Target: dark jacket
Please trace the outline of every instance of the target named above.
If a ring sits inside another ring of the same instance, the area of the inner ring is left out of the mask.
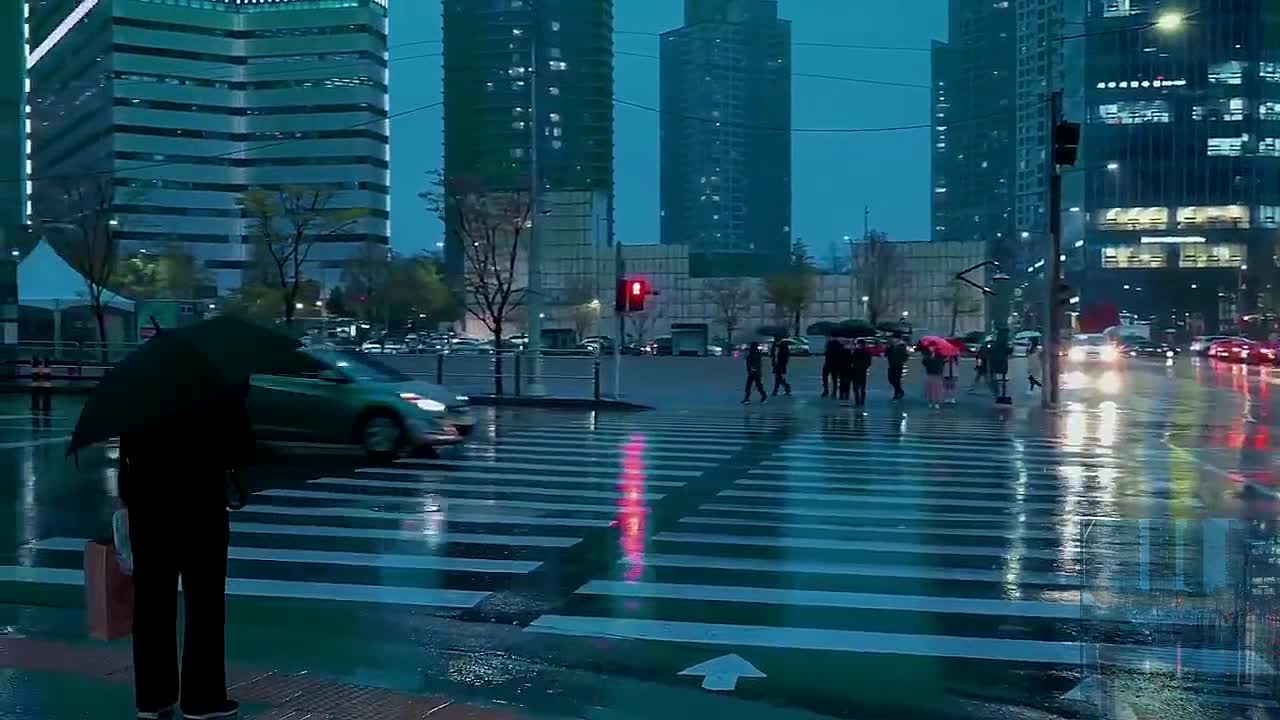
[[[772,361],[772,369],[775,374],[786,374],[789,361],[791,355],[790,344],[785,342],[775,343]]]
[[[748,351],[746,355],[746,366],[749,374],[758,375],[762,373],[763,361],[763,353],[761,353],[757,345],[753,343]]]
[[[869,349],[864,346],[854,348],[851,354],[851,367],[854,372],[865,374],[869,369],[872,363],[872,356]]]
[[[907,349],[904,343],[892,343],[886,350],[886,358],[890,367],[904,367],[908,360],[908,354]]]
[[[162,424],[122,436],[120,442],[119,494],[124,507],[151,506],[167,510],[224,509],[227,501],[227,473],[251,462],[255,441],[247,408],[248,385],[244,384],[227,395],[196,407]]]
[[[944,371],[947,359],[936,353],[929,352],[922,357],[922,362],[927,375],[942,375]]]
[[[834,367],[838,367],[844,364],[848,351],[845,345],[836,338],[830,338],[826,344],[824,352],[824,366],[829,368]]]

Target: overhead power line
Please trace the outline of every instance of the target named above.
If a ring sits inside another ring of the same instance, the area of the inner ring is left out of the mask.
[[[931,86],[927,84],[899,82],[811,73],[791,71],[790,76],[842,81],[865,84],[920,89],[931,89]],[[613,54],[623,56],[636,57],[657,60],[661,59],[660,56],[649,54],[615,50]],[[714,63],[704,63],[703,65],[718,69],[737,69],[736,66]]]
[[[731,127],[754,130],[811,134],[864,134],[929,129],[933,127],[932,123],[870,127],[844,128],[783,128],[732,122],[724,119],[699,116],[663,110],[659,108],[614,97],[615,104],[665,115],[673,115],[681,118]],[[1005,115],[1005,113],[993,113],[981,116],[948,121],[947,125],[952,126],[974,122],[982,122]]]
[[[789,43],[794,47],[819,47],[823,48],[871,51],[907,52],[930,52],[933,48],[917,46],[895,46],[821,42],[799,41],[793,41]],[[614,34],[652,37],[661,38],[664,33],[637,31],[619,30],[615,29]],[[698,23],[681,27],[697,27],[701,25],[736,25],[742,23]]]

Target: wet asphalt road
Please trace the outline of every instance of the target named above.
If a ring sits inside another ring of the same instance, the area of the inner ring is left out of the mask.
[[[1277,507],[1264,490],[1277,483],[1272,437],[1280,420],[1280,372],[1179,360],[1173,366],[1132,361],[1105,384],[1096,369],[1071,378],[1061,412],[1045,417],[1017,385],[1013,409],[997,411],[979,395],[963,395],[959,405],[933,412],[916,400],[895,407],[877,386],[865,415],[808,392],[749,407],[726,406],[719,388],[704,382],[668,406],[642,414],[487,410],[479,436],[464,452],[373,467],[340,450],[281,450],[254,471],[255,502],[232,519],[229,650],[233,659],[421,691],[469,692],[572,715],[609,702],[608,693],[566,682],[563,668],[619,677],[696,689],[705,677],[677,673],[710,660],[708,685],[733,686],[740,697],[846,717],[944,716],[959,696],[1069,713],[1077,686],[1104,678],[1140,716],[1230,718],[1271,711],[1273,652],[1259,628],[1241,619],[1268,609],[1266,553]],[[86,451],[75,464],[60,457],[78,402],[61,396],[50,418],[28,418],[21,397],[0,405],[1,492],[0,591],[8,624],[22,626],[21,606],[72,608],[41,632],[77,634],[80,554],[85,539],[105,534],[115,492],[112,449]]]

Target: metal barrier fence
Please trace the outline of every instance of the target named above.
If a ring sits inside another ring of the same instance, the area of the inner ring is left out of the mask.
[[[529,380],[532,374],[531,365],[536,359],[530,354],[518,349],[491,352],[475,352],[455,353],[446,351],[418,354],[396,354],[376,355],[378,359],[400,371],[462,392],[520,397],[529,395]],[[545,394],[556,397],[599,400],[601,396],[601,356],[574,350],[541,350],[542,376]]]
[[[112,364],[120,360],[138,347],[140,343],[118,343],[106,344],[94,342],[44,341],[21,341],[13,345],[0,345],[0,353],[3,353],[3,361],[10,363],[29,363],[34,359],[46,359],[52,362],[66,364],[91,365]]]

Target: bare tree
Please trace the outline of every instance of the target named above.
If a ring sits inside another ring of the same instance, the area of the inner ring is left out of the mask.
[[[665,317],[665,309],[659,297],[650,297],[646,302],[645,310],[640,312],[627,313],[626,317],[630,321],[631,333],[637,343],[642,343],[655,328],[657,321]],[[625,338],[620,340],[625,342]]]
[[[784,316],[791,321],[794,335],[801,335],[801,318],[815,296],[817,288],[817,277],[807,250],[803,240],[797,239],[793,245],[789,265],[783,272],[773,274],[765,279],[765,291],[768,301],[774,305],[779,316]]]
[[[867,321],[874,326],[884,317],[888,316],[899,300],[900,288],[899,282],[902,270],[902,258],[898,248],[882,231],[871,231],[866,238],[855,246],[853,271],[856,282],[866,300]]]
[[[725,329],[727,343],[732,345],[735,330],[741,326],[744,317],[753,302],[753,291],[742,278],[722,278],[708,281],[703,293],[704,300],[713,306],[715,317]]]
[[[975,296],[976,290],[957,280],[952,280],[947,286],[941,298],[943,304],[950,316],[950,336],[954,337],[957,333],[961,316],[969,316],[981,311],[983,304],[979,298]]]
[[[437,173],[432,189],[421,194],[430,209],[437,213],[462,256],[464,273],[461,279],[462,301],[466,311],[481,322],[492,333],[496,349],[501,347],[504,328],[525,302],[526,289],[519,265],[524,237],[531,224],[530,205],[527,193],[492,191],[466,178],[447,178]],[[503,395],[502,354],[495,353],[494,372],[495,394]]]
[[[90,174],[84,176],[51,180],[36,192],[40,218],[37,223],[41,232],[47,232],[62,256],[84,279],[88,303],[96,321],[97,335],[104,361],[108,359],[106,327],[106,298],[119,266],[119,243],[114,209],[116,188],[112,176],[104,174]]]
[[[260,189],[252,189],[241,194],[237,202],[246,213],[251,225],[250,233],[258,247],[259,261],[265,264],[265,274],[271,284],[279,288],[283,314],[286,325],[292,325],[307,260],[312,250],[317,243],[351,228],[364,213],[361,209],[333,208],[335,193],[329,189],[301,186],[287,186],[273,192]]]

